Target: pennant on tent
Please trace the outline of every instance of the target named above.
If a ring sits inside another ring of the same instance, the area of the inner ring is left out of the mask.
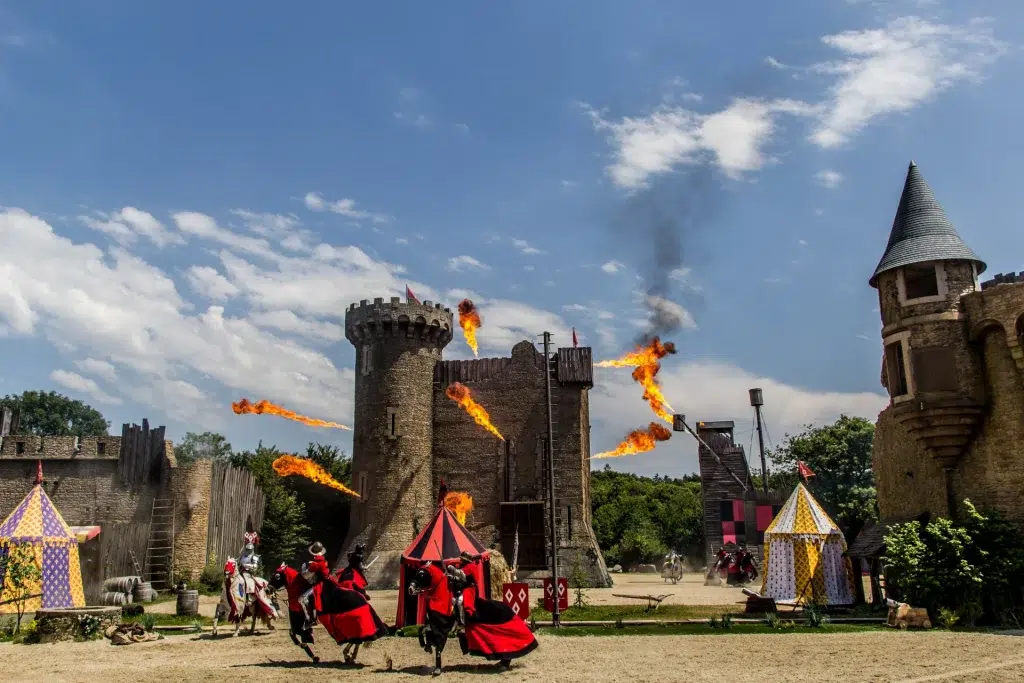
[[[814,472],[802,461],[797,461],[798,470],[799,474],[804,479],[805,483],[809,477],[816,476]]]

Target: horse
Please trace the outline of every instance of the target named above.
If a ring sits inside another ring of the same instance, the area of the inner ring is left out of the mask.
[[[220,601],[216,609],[212,629],[213,637],[217,636],[218,621],[223,618],[230,623],[235,623],[235,628],[232,637],[238,636],[243,620],[251,616],[252,620],[250,633],[255,633],[257,619],[261,620],[268,630],[275,630],[273,623],[278,615],[267,594],[267,582],[263,579],[249,574],[243,575],[239,573],[236,560],[230,556],[224,566],[224,579]]]
[[[745,583],[749,583],[755,581],[759,575],[753,555],[745,549],[740,549],[735,555],[734,561],[738,567]]]
[[[442,672],[441,654],[453,628],[461,626],[458,638],[463,653],[499,662],[504,669],[510,669],[512,659],[524,656],[537,648],[537,641],[527,625],[504,603],[479,597],[477,591],[481,581],[479,564],[476,558],[464,558],[463,565],[467,571],[449,566],[446,571],[430,562],[413,575],[409,588],[409,595],[424,594],[427,600],[426,611],[426,623],[419,629],[419,643],[429,655],[433,650],[435,658],[434,676]]]
[[[675,584],[682,579],[683,572],[681,558],[674,552],[665,556],[661,574],[664,580],[671,580],[672,584]]]

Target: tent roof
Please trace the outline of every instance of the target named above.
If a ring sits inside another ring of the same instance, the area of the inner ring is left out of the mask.
[[[813,535],[824,536],[843,533],[801,482],[796,488],[775,518],[764,532],[766,538],[772,534],[781,535]]]
[[[462,552],[469,552],[475,554],[483,554],[487,552],[483,545],[461,524],[449,510],[442,505],[428,524],[403,553],[403,559],[422,561],[448,561],[458,559]]]
[[[36,542],[60,540],[70,540],[77,541],[77,536],[66,523],[41,486],[37,484],[0,526],[0,540],[11,542]]]

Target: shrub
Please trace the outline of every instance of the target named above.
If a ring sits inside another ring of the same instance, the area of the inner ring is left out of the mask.
[[[943,607],[938,610],[937,622],[944,628],[951,629],[959,622],[960,618],[956,611],[947,607]]]
[[[143,626],[147,632],[153,632],[157,620],[155,614],[145,614],[142,618],[141,622]]]
[[[770,612],[764,617],[763,623],[770,628],[777,629],[781,627],[782,620],[776,612]]]
[[[804,614],[807,626],[813,628],[819,628],[828,623],[829,618],[824,609],[820,606],[814,603],[808,603],[804,608]]]
[[[719,623],[721,628],[725,630],[731,629],[732,625],[732,614],[722,614],[721,618]]]
[[[574,599],[573,606],[581,608],[588,606],[588,600],[585,591],[589,586],[589,577],[585,568],[584,569],[582,558],[580,553],[576,553],[568,577],[570,586],[574,592]]]
[[[204,568],[199,579],[199,585],[202,590],[213,593],[220,593],[224,582],[224,571],[223,567],[219,567],[215,564],[215,560],[211,560]]]

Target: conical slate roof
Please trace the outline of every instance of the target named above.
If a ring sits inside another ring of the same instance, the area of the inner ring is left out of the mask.
[[[881,273],[911,264],[939,260],[961,260],[974,261],[977,265],[979,274],[986,269],[986,265],[961,239],[914,162],[911,160],[886,250],[869,282],[872,287],[877,287],[877,278]]]

